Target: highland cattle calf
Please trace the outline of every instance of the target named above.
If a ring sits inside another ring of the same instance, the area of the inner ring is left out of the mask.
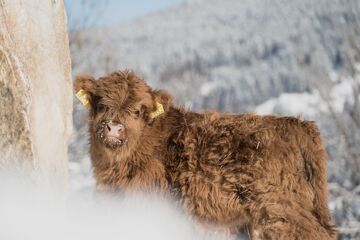
[[[159,191],[170,195],[179,200],[184,210],[205,226],[212,226],[225,229],[235,234],[243,228],[248,228],[252,239],[336,239],[335,228],[331,220],[327,203],[327,176],[326,155],[318,128],[314,123],[293,117],[263,116],[252,114],[237,115],[214,112],[195,113],[173,105],[171,96],[164,91],[152,89],[131,71],[115,72],[97,80],[89,76],[78,76],[75,83],[75,90],[78,96],[89,109],[90,151],[94,174],[99,189],[113,191],[133,192],[138,191]]]

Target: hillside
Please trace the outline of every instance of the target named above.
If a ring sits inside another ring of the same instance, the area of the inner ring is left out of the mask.
[[[89,56],[82,63],[77,65],[75,71],[89,71],[99,75],[112,70],[128,68],[138,71],[153,86],[170,90],[176,97],[179,102],[188,104],[195,108],[214,108],[235,112],[249,110],[256,105],[283,92],[301,92],[308,89],[305,73],[317,60],[322,60],[318,67],[318,72],[329,72],[346,64],[342,51],[348,43],[346,38],[352,28],[353,21],[348,15],[351,8],[351,1],[332,0],[330,5],[328,0],[314,1],[310,0],[289,2],[285,0],[247,0],[243,1],[231,0],[220,1],[210,0],[206,1],[190,1],[180,6],[129,23],[111,27],[107,29],[92,30],[85,33],[83,37],[96,44],[96,48],[88,48]],[[176,85],[176,92],[172,91]]]

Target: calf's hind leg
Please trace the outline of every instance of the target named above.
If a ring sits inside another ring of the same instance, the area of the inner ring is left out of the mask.
[[[291,201],[280,195],[277,195],[277,201],[270,201],[259,206],[256,211],[253,211],[251,225],[251,238],[254,239],[294,240],[322,240],[335,239],[329,235],[327,231],[319,222],[312,212],[303,208],[298,204]]]

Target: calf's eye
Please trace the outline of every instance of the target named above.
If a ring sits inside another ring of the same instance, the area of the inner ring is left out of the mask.
[[[105,111],[107,107],[103,104],[97,104],[97,106],[96,110],[99,112]]]
[[[140,110],[135,110],[133,113],[135,117],[140,117]]]

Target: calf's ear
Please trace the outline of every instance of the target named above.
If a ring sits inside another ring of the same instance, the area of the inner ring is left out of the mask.
[[[146,122],[150,125],[152,125],[152,124],[157,117],[167,112],[170,107],[172,103],[172,98],[170,94],[163,90],[156,90],[152,91],[152,100],[151,107],[145,111],[146,113],[144,117]]]
[[[171,95],[165,91],[163,90],[157,90],[153,91],[153,92],[156,103],[162,104],[163,108],[165,112],[169,109],[172,104],[173,99]]]
[[[81,74],[77,76],[74,83],[74,87],[75,93],[76,93],[82,89],[84,91],[89,92],[93,92],[95,88],[96,84],[95,82],[95,78],[89,75],[85,74]]]
[[[95,79],[92,76],[84,74],[81,74],[76,77],[74,84],[74,90],[77,97],[83,104],[85,106],[90,109],[92,98],[94,94],[96,87]]]

